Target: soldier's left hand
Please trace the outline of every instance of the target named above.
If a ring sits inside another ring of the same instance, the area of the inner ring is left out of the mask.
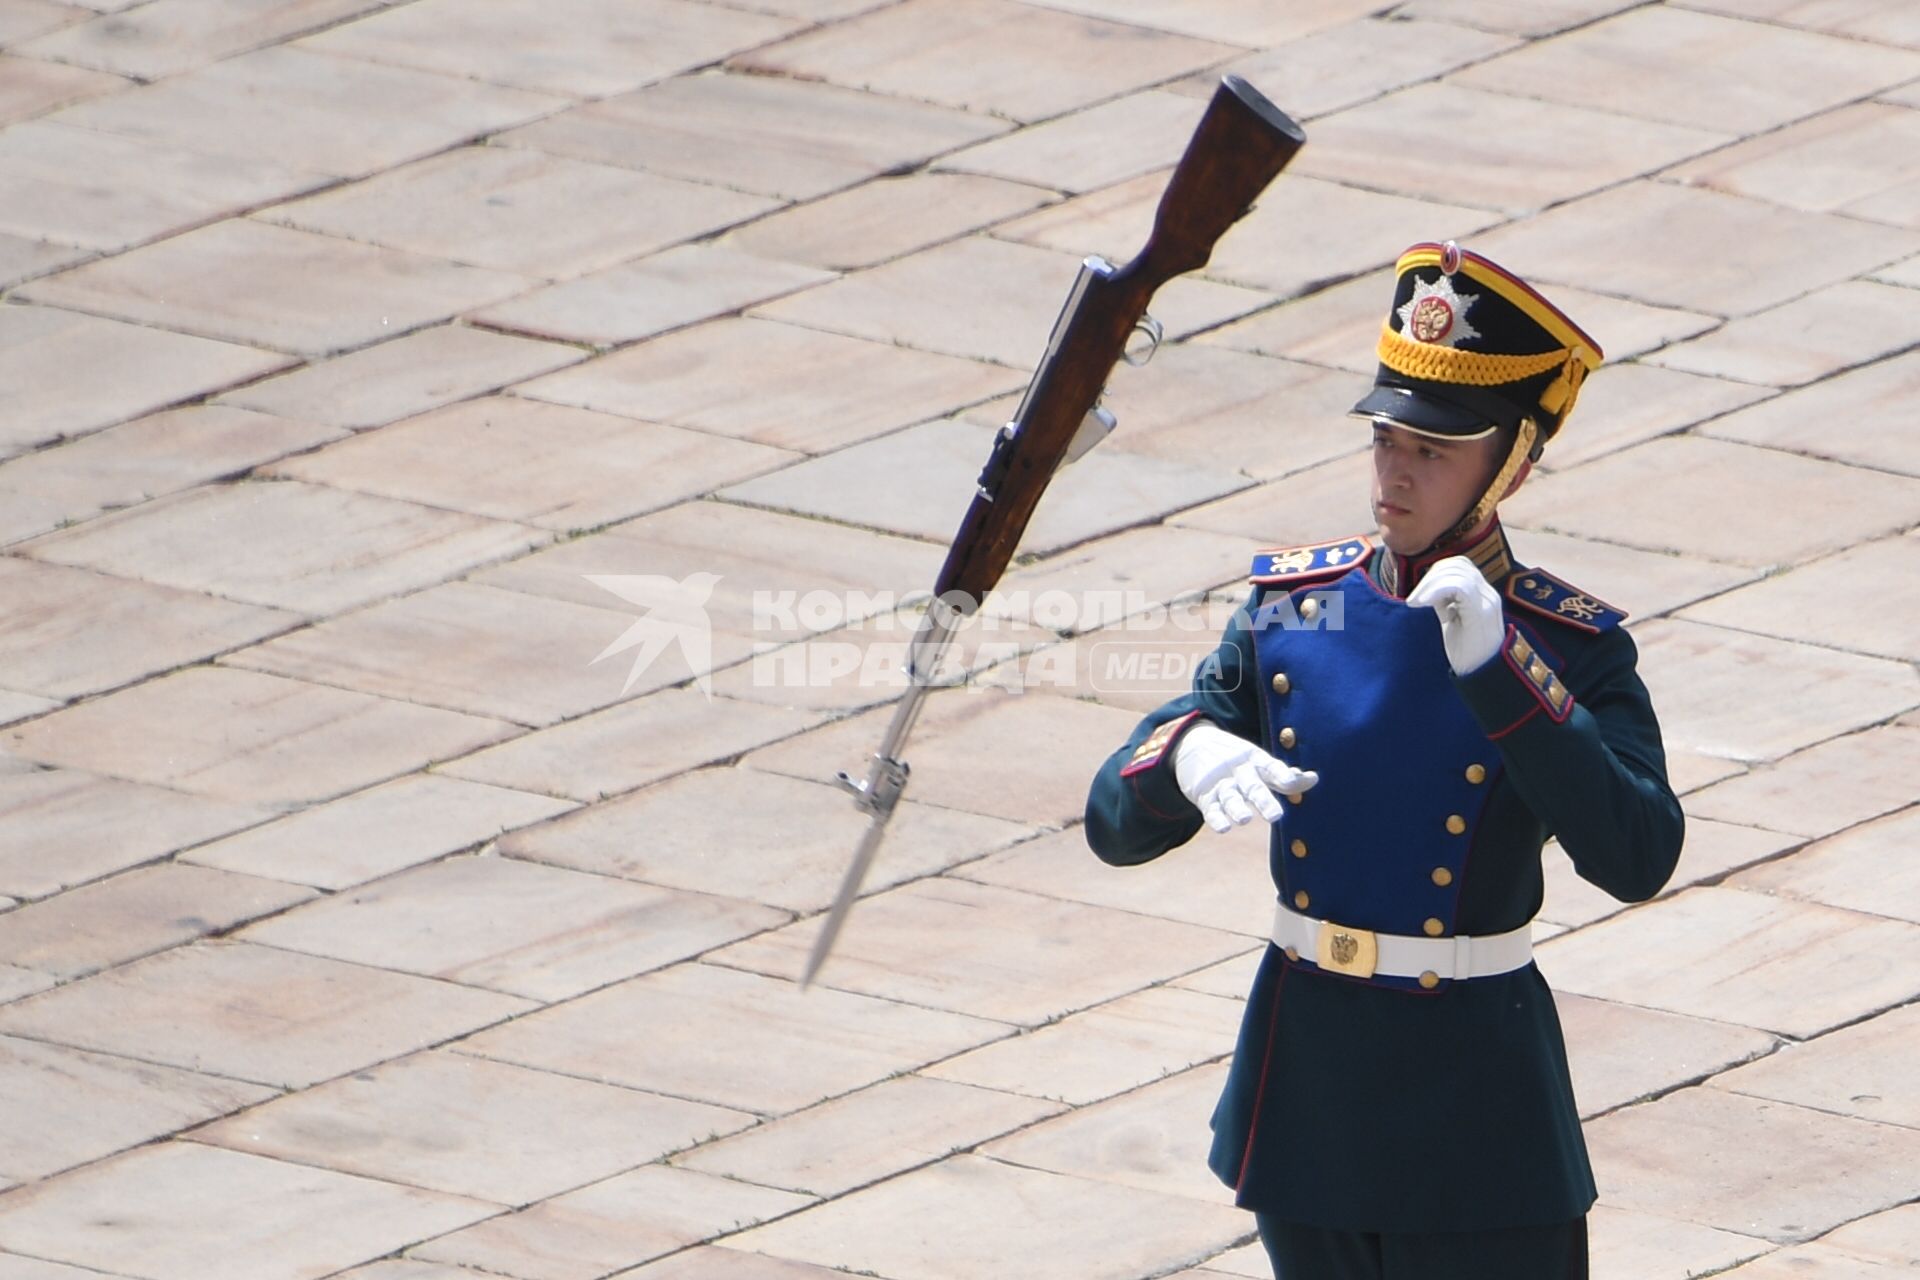
[[[1434,564],[1407,598],[1408,607],[1434,607],[1441,624],[1443,641],[1450,666],[1457,675],[1465,675],[1477,669],[1497,654],[1506,628],[1499,596],[1475,564],[1465,556],[1452,556]]]

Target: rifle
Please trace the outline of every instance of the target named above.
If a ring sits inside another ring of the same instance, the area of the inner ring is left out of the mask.
[[[801,985],[808,986],[829,954],[873,859],[910,771],[900,754],[953,634],[999,580],[1055,470],[1081,456],[1115,427],[1115,417],[1098,403],[1110,372],[1122,359],[1143,364],[1160,342],[1161,328],[1146,312],[1152,297],[1164,282],[1206,265],[1217,242],[1305,143],[1299,126],[1241,78],[1227,74],[1212,99],[1162,195],[1148,243],[1130,263],[1118,268],[1096,255],[1085,259],[1050,335],[1047,350],[1012,420],[998,432],[974,495],[936,581],[934,596],[909,648],[909,682],[863,782],[840,771],[835,779],[871,818],[807,961]],[[1127,343],[1139,331],[1150,345],[1139,359],[1128,355]]]

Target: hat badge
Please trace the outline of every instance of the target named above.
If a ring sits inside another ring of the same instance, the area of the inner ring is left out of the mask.
[[[1415,278],[1413,296],[1398,311],[1402,331],[1407,337],[1422,343],[1452,347],[1465,340],[1482,336],[1467,319],[1467,312],[1479,299],[1479,295],[1459,293],[1455,290],[1452,277],[1444,274],[1431,282]]]

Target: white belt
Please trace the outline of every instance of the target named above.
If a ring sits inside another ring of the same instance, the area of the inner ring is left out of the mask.
[[[1293,959],[1305,959],[1326,970],[1358,977],[1384,976],[1419,979],[1425,986],[1437,986],[1438,981],[1489,977],[1522,968],[1531,961],[1531,923],[1501,934],[1436,938],[1386,934],[1315,919],[1278,904],[1270,939]]]

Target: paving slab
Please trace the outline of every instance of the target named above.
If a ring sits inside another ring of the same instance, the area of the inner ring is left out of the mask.
[[[1801,453],[1909,475],[1920,475],[1920,450],[1911,433],[1884,426],[1896,420],[1893,409],[1920,387],[1920,352],[1912,352],[1858,367],[1706,423],[1700,434]]]
[[[1243,1008],[1237,1001],[1171,987],[1150,987],[1009,1039],[998,1041],[924,1069],[922,1075],[1081,1106],[1120,1094],[1230,1053]]]
[[[983,1146],[981,1154],[1019,1165],[1210,1204],[1231,1205],[1234,1194],[1207,1167],[1207,1151],[1211,1141],[1210,1119],[1227,1075],[1227,1063],[1195,1068],[1119,1096],[1086,1106]]]
[[[452,405],[269,467],[263,474],[388,497],[566,532],[620,521],[783,466],[800,455],[747,441],[714,438],[711,434],[512,396],[492,396]]]
[[[291,363],[285,355],[48,307],[0,305],[0,379],[15,390],[6,415],[0,418],[0,453],[9,454],[107,426],[257,378]]]
[[[1731,822],[1750,823],[1813,837],[1826,836],[1911,804],[1915,752],[1920,749],[1920,732],[1893,724],[1832,738],[1741,777],[1729,779],[1687,798],[1688,814]]]
[[[1804,1038],[1914,998],[1913,957],[1920,954],[1920,925],[1728,888],[1700,887],[1548,941],[1537,953],[1541,968],[1555,988]]]
[[[1588,1119],[1704,1079],[1770,1053],[1781,1045],[1779,1038],[1759,1030],[1560,991],[1554,998],[1567,1043],[1571,1074],[1580,1114]]]
[[[505,335],[461,325],[443,325],[424,329],[228,392],[218,402],[253,408],[282,416],[355,430],[378,426],[539,375],[586,358],[588,353],[574,347]]]
[[[0,465],[0,544],[82,522],[101,513],[248,470],[254,466],[334,440],[342,434],[339,428],[220,405],[193,405],[143,417],[52,448],[44,448]]]
[[[0,16],[0,45],[9,46],[19,44],[74,22],[82,21],[91,16],[87,10],[78,6],[49,0],[14,0]]]
[[[0,618],[0,662],[10,686],[60,700],[103,691],[231,650],[299,624],[299,615],[75,568],[8,557],[0,558],[0,594],[8,598],[9,608]]]
[[[214,0],[159,0],[124,14],[106,14],[64,28],[19,47],[31,54],[150,81],[174,75],[381,8],[392,0],[273,0],[240,8]]]
[[[899,170],[1007,130],[1007,123],[927,103],[861,92],[816,80],[710,72],[672,79],[636,92],[580,107],[502,135],[496,142],[789,200],[807,200],[884,173]]]
[[[1199,593],[1225,584],[1237,588],[1249,567],[1249,549],[1241,539],[1156,524],[1124,531],[1033,562],[1010,571],[989,597],[984,609],[1000,616],[1020,618],[1058,633],[1073,634],[1116,628],[1123,633],[1149,625],[1159,616],[1170,615],[1177,624],[1200,633],[1197,638],[1215,642],[1226,623],[1226,613],[1210,609]]]
[[[1516,559],[1522,563],[1541,566],[1641,620],[1667,614],[1700,598],[1715,596],[1759,577],[1760,571],[1751,567],[1727,564],[1700,556],[1645,551],[1612,543],[1508,525],[1507,532]]]
[[[787,922],[787,913],[732,898],[680,892],[497,856],[462,856],[419,867],[259,923],[240,934],[247,941],[519,995],[545,1002],[559,1001]],[[0,926],[0,956],[7,954],[6,930]]]
[[[1601,1203],[1594,1206],[1588,1216],[1590,1258],[1596,1275],[1640,1277],[1644,1280],[1688,1280],[1713,1274],[1733,1264],[1766,1253],[1771,1243],[1754,1237]]]
[[[908,0],[738,57],[732,65],[756,72],[812,79],[921,100],[1031,123],[1224,61],[1242,50],[1233,46],[998,0]]]
[[[20,1108],[9,1122],[4,1140],[0,1140],[0,1175],[23,1182],[91,1162],[268,1099],[275,1093],[266,1087],[8,1036],[0,1038],[0,1072],[10,1096],[35,1099],[35,1106]],[[7,1260],[0,1260],[0,1276],[13,1280]]]
[[[1909,536],[1856,543],[1837,554],[1689,607],[1681,617],[1906,661],[1920,660],[1920,647],[1912,628],[1920,616],[1920,585],[1913,572],[1920,567],[1920,542]]]
[[[91,1268],[82,1269],[65,1264],[11,1254],[0,1254],[0,1276],[7,1280],[100,1280],[103,1276],[110,1280],[123,1280],[116,1277],[107,1277],[107,1273]]]
[[[1076,223],[1069,250],[1053,250],[979,235],[953,241],[756,308],[754,315],[968,359],[988,360],[1022,370],[1031,369],[1045,352],[1052,321],[1073,284],[1086,250],[1101,248],[1096,236],[1082,236]],[[1264,294],[1199,278],[1181,277],[1166,284],[1154,298],[1154,313],[1174,340],[1248,313],[1270,301]],[[1072,202],[1008,224],[1006,234],[1016,235],[1036,218],[1078,217]],[[1119,248],[1107,247],[1118,262],[1130,259],[1144,241],[1144,235]]]
[[[726,633],[701,638],[617,608],[594,608],[456,581],[372,607],[231,655],[227,665],[530,726],[547,726],[617,702],[635,689],[644,692],[698,677],[750,653],[750,642]],[[644,635],[633,663],[608,652],[613,645],[651,626],[662,641],[656,649]]]
[[[734,53],[780,38],[806,25],[792,19],[679,0],[561,0],[496,4],[477,9],[458,0],[426,0],[422,3],[394,7],[302,41],[300,46],[340,55],[467,76],[511,86],[583,98],[601,98],[718,61]]]
[[[205,936],[223,934],[251,920],[283,911],[313,896],[311,890],[261,878],[178,863],[164,863],[130,871],[0,914],[0,961],[67,981]]]
[[[1244,1210],[1007,1164],[974,1156],[960,1156],[734,1237],[729,1246],[859,1272],[933,1280],[976,1280],[978,1276],[1019,1273],[1034,1257],[1047,1257],[1051,1266],[1085,1280],[1127,1280],[1143,1274],[1159,1274],[1210,1255],[1245,1235],[1250,1223]]]
[[[1847,212],[1870,218],[1880,205],[1920,178],[1920,168],[1910,159],[1920,147],[1920,111],[1884,103],[1864,101],[1746,140],[1671,170],[1667,176],[1690,184],[1753,197],[1814,212]]]
[[[1028,1097],[907,1074],[675,1156],[676,1166],[828,1198],[932,1162],[1063,1111],[1063,1106]]]
[[[1666,897],[1698,883],[1718,883],[1738,869],[1769,860],[1802,843],[1801,837],[1755,826],[1705,820],[1689,810],[1684,845],[1678,867],[1661,894]],[[1575,927],[1618,913],[1628,906],[1582,878],[1557,842],[1550,842],[1542,852],[1546,897],[1539,916],[1550,922]]]
[[[69,769],[42,769],[0,776],[0,891],[18,898],[38,898],[166,856],[178,849],[257,824],[271,815],[268,809],[118,780]],[[18,753],[19,735],[30,731],[32,726],[11,730],[0,742],[0,749]]]
[[[89,770],[260,809],[285,808],[347,793],[507,736],[510,727],[499,722],[246,671],[198,666],[66,709],[6,731],[0,742],[11,753],[45,763]]]
[[[1054,697],[1009,695],[980,690],[929,697],[921,713],[913,738],[914,798],[924,803],[991,814],[1017,822],[1063,825],[1083,816],[1087,783],[1106,756],[1123,742],[1138,718],[1128,713]],[[753,768],[813,779],[839,765],[851,768],[866,758],[878,741],[891,710],[883,707],[750,753],[744,762]],[[1005,750],[1010,741],[1022,744],[1018,754]]]
[[[779,206],[770,199],[512,147],[469,146],[459,148],[266,211],[259,216],[276,224],[543,279],[568,279],[705,234]],[[575,216],[584,207],[598,211],[592,219]],[[445,17],[436,25],[445,36]]]
[[[60,705],[58,701],[0,690],[0,726],[42,714]],[[13,768],[25,769],[31,766],[11,761],[0,761],[0,772],[6,772]]]
[[[1179,160],[1205,110],[1205,103],[1165,89],[1147,89],[1069,113],[954,152],[935,162],[935,169],[992,176],[1052,192],[1082,194],[1152,172],[1168,170]]]
[[[313,615],[333,613],[419,587],[488,562],[516,555],[550,540],[550,532],[292,480],[204,486],[175,494],[22,544],[23,554],[40,559]]]
[[[1894,815],[1857,826],[1808,847],[1787,858],[1746,871],[1728,882],[1735,887],[1920,922],[1920,886],[1910,864],[1900,853],[1920,830],[1920,809],[1909,807]]]
[[[46,990],[56,983],[51,976],[9,965],[0,967],[0,1002],[10,1002]]]
[[[1677,116],[1638,121],[1613,112],[1472,88],[1473,71],[1448,82],[1416,85],[1315,122],[1311,145],[1300,154],[1299,173],[1343,183],[1378,185],[1401,195],[1492,208],[1510,215],[1524,215],[1668,166],[1728,143],[1731,133],[1676,124]],[[1570,134],[1584,139],[1576,157],[1564,144]]]
[[[1573,285],[1653,305],[1726,317],[1749,314],[1910,257],[1920,245],[1912,232],[1833,215],[1808,213],[1745,197],[1641,179],[1581,198],[1487,234],[1474,247],[1571,306],[1554,285]],[[1751,261],[1768,261],[1767,271],[1750,270]],[[1726,244],[1741,244],[1739,256],[1724,253]],[[1819,254],[1800,252],[1806,244],[1820,244]]]
[[[1206,830],[1183,846],[1146,863],[1117,868],[1103,863],[1088,849],[1084,827],[1077,824],[1062,831],[1050,833],[954,869],[954,876],[983,883],[1264,939],[1271,926],[1273,891],[1266,866],[1269,831],[1248,826],[1220,835]]]
[[[1154,299],[1153,310],[1176,338],[1190,328],[1212,328],[1252,309],[1243,305],[1237,312],[1203,313],[1188,324],[1180,312],[1193,309],[1202,296],[1196,286],[1218,280],[1284,297],[1310,291],[1333,279],[1390,264],[1400,245],[1437,236],[1463,239],[1499,220],[1499,215],[1463,206],[1369,192],[1309,177],[1289,175],[1269,187],[1253,210],[1221,238],[1203,271],[1204,280],[1182,277],[1165,287]],[[994,229],[995,236],[1081,255],[1091,248],[1121,263],[1129,260],[1147,243],[1169,175],[1162,170],[1030,214]],[[1379,323],[1377,316],[1364,348],[1371,353]],[[1209,300],[1231,299],[1216,284]],[[1375,310],[1390,291],[1374,295]]]
[[[59,122],[245,161],[269,161],[296,154],[311,171],[342,177],[363,175],[549,114],[565,106],[569,99],[486,85],[470,79],[396,68],[284,46],[262,49],[136,89],[69,107],[50,117]]]
[[[1745,1095],[1789,1102],[1805,1107],[1913,1129],[1920,1128],[1920,1098],[1911,1051],[1916,1028],[1920,1026],[1920,1005],[1909,1005],[1800,1044],[1789,1045],[1769,1057],[1714,1077],[1712,1087]]]
[[[779,447],[820,454],[940,415],[1022,386],[1027,375],[1011,369],[803,327],[750,318],[730,318],[670,334],[579,367],[520,385],[516,394],[737,437]]]
[[[483,1273],[448,1265],[402,1259],[375,1262],[339,1274],[339,1280],[484,1280]],[[31,1276],[22,1280],[34,1280]]]
[[[717,1132],[730,1132],[752,1121],[744,1113],[438,1050],[417,1055],[283,1098],[195,1131],[193,1141],[518,1207],[608,1177]]]
[[[96,261],[25,285],[18,292],[29,300],[65,306],[226,341],[251,343],[312,358],[379,341],[532,287],[526,277],[235,218],[119,256]]]
[[[24,121],[70,103],[117,91],[133,83],[122,77],[37,58],[0,52],[0,124]]]
[[[661,1164],[650,1164],[550,1199],[513,1214],[493,1218],[414,1247],[413,1257],[468,1263],[490,1274],[506,1274],[526,1280],[596,1280],[610,1271],[672,1253],[685,1260],[713,1251],[676,1252],[808,1205],[811,1197]]]
[[[1701,1087],[1683,1090],[1643,1106],[1624,1109],[1588,1124],[1585,1134],[1601,1185],[1610,1204],[1783,1243],[1813,1238],[1842,1222],[1895,1205],[1907,1196],[1901,1171],[1920,1153],[1920,1133]]]
[[[93,256],[91,251],[0,232],[0,288],[8,288],[37,276],[48,274]]]
[[[1915,322],[1911,289],[1859,280],[1834,285],[1778,307],[1736,320],[1714,332],[1647,356],[1652,363],[1723,378],[1780,387],[1799,386],[1904,350],[1920,341],[1920,322]]]
[[[504,838],[499,847],[504,855],[696,893],[742,898],[795,912],[819,911],[831,903],[852,850],[869,821],[841,790],[828,784],[828,760],[822,759],[802,778],[726,766],[695,771]],[[910,797],[901,802],[888,833],[887,856],[879,861],[866,885],[869,892],[937,871],[1032,835],[1032,826],[920,804]],[[785,830],[775,840],[769,834],[777,825]]]
[[[1648,360],[1605,365],[1583,383],[1578,424],[1552,442],[1539,467],[1545,473],[1565,470],[1657,437],[1669,435],[1768,398],[1772,394],[1767,387],[1746,385],[1705,371],[1695,373],[1665,366],[1665,352],[1685,350],[1689,343],[1655,352]]]
[[[885,536],[839,524],[716,501],[686,503],[480,571],[473,579],[483,585],[602,608],[625,607],[593,578],[647,572],[683,579],[702,572],[719,577],[702,606],[715,630],[773,643],[892,613],[910,592],[929,592],[945,549],[905,538]]]
[[[815,981],[841,989],[1033,1027],[1237,953],[1246,944],[1243,936],[938,876],[872,895],[848,921],[832,957]],[[712,961],[782,977],[798,977],[819,932],[818,923],[806,921],[722,948]]]
[[[1822,1242],[1867,1257],[1911,1265],[1920,1260],[1920,1249],[1915,1246],[1915,1230],[1920,1224],[1920,1207],[1910,1203],[1858,1219],[1822,1237]]]
[[[721,761],[813,726],[825,717],[823,713],[762,705],[682,688],[659,691],[437,766],[436,775],[588,802],[629,791],[691,769]]]
[[[1659,551],[1670,551],[1757,566],[1797,562],[1908,527],[1920,520],[1920,483],[1904,477],[1715,440],[1684,436],[1654,440],[1532,482],[1504,504],[1504,517],[1517,523]],[[1812,506],[1829,514],[1819,522],[1780,520],[1778,512]],[[1698,476],[1715,475],[1715,485],[1700,486]]]
[[[1816,1242],[1779,1250],[1723,1273],[1738,1280],[1894,1280],[1896,1276],[1912,1274],[1910,1268],[1894,1266],[1863,1258],[1849,1251],[1830,1247]]]
[[[1364,0],[1330,0],[1304,7],[1264,5],[1243,0],[1039,0],[1048,8],[1241,45],[1282,44],[1375,10]]]
[[[723,1246],[695,1248],[630,1271],[624,1271],[608,1280],[839,1280],[853,1273],[741,1251]]]
[[[1789,26],[1920,49],[1920,26],[1911,10],[1893,0],[1862,0],[1837,6],[1790,0],[1685,0],[1687,7],[1736,16],[1769,20]]]
[[[1408,16],[1412,5],[1400,5],[1388,20],[1366,16],[1264,48],[1228,64],[1223,70],[1238,75],[1261,88],[1297,121],[1317,122],[1311,136],[1313,147],[1301,155],[1302,162],[1325,140],[1319,119],[1418,82],[1426,81],[1515,47],[1516,40],[1461,24],[1426,21]],[[1181,86],[1197,95],[1210,95],[1219,77],[1204,73]]]
[[[432,774],[415,774],[295,813],[238,834],[199,845],[181,854],[182,861],[336,891],[343,890],[479,844],[515,827],[531,824],[576,807],[566,800]]]
[[[114,1271],[143,1280],[305,1280],[331,1273],[496,1212],[489,1204],[193,1144],[156,1145],[24,1190],[0,1209],[0,1246]],[[209,1239],[222,1241],[217,1257],[208,1256]]]
[[[0,1009],[0,1032],[284,1087],[302,1087],[383,1061],[511,1017],[534,1006],[528,1000],[240,942],[212,942],[176,949],[54,989]]]
[[[1350,534],[1371,534],[1378,528],[1368,505],[1372,472],[1371,449],[1364,449],[1261,484],[1220,500],[1191,507],[1170,517],[1168,523],[1181,527],[1233,535],[1249,540],[1252,546],[1295,546]]]
[[[1670,6],[1643,7],[1526,47],[1460,73],[1454,78],[1463,84],[1521,96],[1582,105],[1647,119],[1738,133],[1761,132],[1920,76],[1920,54]]]
[[[995,429],[952,420],[918,425],[722,489],[719,496],[736,501],[947,544],[974,498],[976,476],[993,448]],[[1249,481],[1228,469],[1096,449],[1043,495],[1020,544],[1023,554],[1046,555],[1247,487]]]
[[[1243,1001],[1249,991],[1265,950],[1265,945],[1253,947],[1233,958],[1173,979],[1167,985],[1177,989],[1188,990],[1236,1001]]]
[[[513,1022],[462,1042],[462,1052],[743,1110],[784,1113],[877,1082],[1009,1033],[1005,1024],[815,986],[804,992],[794,984],[709,964],[689,964],[652,973]],[[644,1051],[636,1052],[633,1027],[650,1028]]]
[[[704,243],[679,246],[642,260],[613,267],[532,292],[474,313],[474,321],[510,330],[603,347],[632,343],[834,280],[834,273],[744,252],[725,244]]]
[[[963,172],[922,172],[892,177],[883,176],[836,194],[802,204],[728,232],[719,243],[757,255],[839,272],[871,266],[957,237],[1029,211],[1057,198],[1049,183],[1030,184],[981,175],[991,167],[964,160],[977,149],[967,149],[947,163]]]

